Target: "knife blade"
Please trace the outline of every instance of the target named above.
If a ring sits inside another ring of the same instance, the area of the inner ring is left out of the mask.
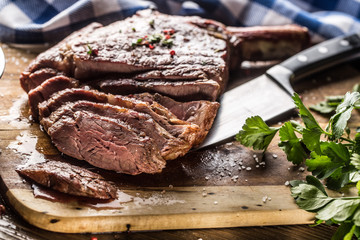
[[[254,79],[224,93],[220,98],[220,107],[212,127],[203,143],[197,149],[202,148],[222,142],[231,138],[237,134],[244,124],[246,119],[251,116],[258,115],[267,121],[281,118],[296,109],[291,97],[294,92],[292,86],[292,82],[300,80],[311,74],[352,59],[360,57],[360,34],[352,34],[347,36],[343,36],[328,40],[313,46],[293,56],[281,63],[272,67],[264,74]]]

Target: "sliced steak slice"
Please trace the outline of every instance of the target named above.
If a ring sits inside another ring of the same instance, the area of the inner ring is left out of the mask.
[[[219,94],[220,90],[220,86],[216,81],[203,79],[191,81],[170,81],[158,79],[151,79],[143,81],[132,79],[108,79],[104,80],[96,81],[92,86],[104,92],[108,93],[124,95],[147,92],[152,93],[159,93],[168,96],[172,98],[177,99],[184,101],[193,100],[210,100],[215,101]]]
[[[28,96],[31,113],[34,120],[38,120],[38,104],[49,98],[54,93],[64,89],[78,87],[79,84],[77,80],[73,79],[63,76],[55,76],[57,77],[53,77],[46,80],[38,86],[28,92]]]
[[[65,154],[80,160],[84,160],[97,167],[122,173],[134,175],[142,173],[159,173],[165,165],[165,160],[160,156],[160,152],[154,140],[143,134],[137,134],[132,128],[122,121],[100,116],[87,111],[77,111],[70,117],[65,115],[55,123],[48,129],[48,133],[53,143],[59,150]]]
[[[94,102],[103,103],[107,103],[108,101],[108,97],[106,94],[98,92],[98,91],[87,90],[80,88],[73,88],[71,89],[67,89],[57,92],[56,93],[52,95],[52,97],[43,102],[38,105],[39,109],[39,117],[40,119],[44,118],[49,117],[51,113],[64,104],[68,102],[74,102],[80,100],[86,100]]]
[[[194,144],[195,146],[201,143],[205,138],[211,127],[216,116],[217,111],[220,106],[219,102],[201,101],[179,102],[172,99],[168,97],[157,94],[152,95],[152,94],[145,93],[135,95],[132,97],[146,101],[152,104],[155,102],[165,107],[177,117],[182,120],[198,125],[200,129],[196,142]]]
[[[52,113],[48,118],[43,118],[41,122],[46,130],[48,129],[60,119],[65,116],[71,117],[75,112],[82,111],[90,112],[98,115],[103,116],[121,121],[132,127],[133,130],[138,134],[145,134],[154,140],[161,152],[161,156],[166,160],[171,160],[183,155],[189,151],[192,146],[192,143],[187,142],[183,139],[177,138],[172,135],[151,118],[151,116],[147,114],[137,112],[133,110],[113,105],[100,103],[96,103],[82,100],[72,103],[65,104]]]
[[[33,72],[23,72],[21,75],[21,79],[24,79],[20,81],[21,87],[27,92],[28,92],[32,89],[36,88],[38,86],[46,80],[52,77],[59,75],[63,75],[63,73],[51,68],[42,68]]]
[[[117,188],[111,183],[103,179],[100,175],[83,168],[63,162],[55,161],[47,161],[49,162],[40,163],[21,167],[16,170],[19,174],[32,180],[40,185],[48,187],[57,191],[77,196],[87,197],[101,199],[112,199],[116,198]]]
[[[196,125],[179,119],[166,108],[159,104],[153,104],[151,105],[147,102],[127,97],[101,93],[95,90],[75,89],[65,89],[55,94],[49,99],[39,104],[39,112],[40,118],[44,118],[49,117],[51,113],[67,102],[74,102],[80,100],[86,100],[98,103],[107,103],[119,106],[150,115],[154,120],[156,122],[173,136],[184,140],[192,145],[195,141],[199,132],[199,127]]]

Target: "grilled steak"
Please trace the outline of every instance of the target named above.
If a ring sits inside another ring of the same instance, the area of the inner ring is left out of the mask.
[[[39,184],[61,192],[73,195],[101,199],[112,199],[116,198],[117,188],[109,182],[103,179],[100,175],[80,167],[71,165],[65,162],[51,161],[30,165],[19,168],[16,171],[20,174],[30,179]]]
[[[55,145],[60,151],[74,158],[86,161],[98,167],[128,174],[151,173],[161,172],[167,160],[174,159],[187,153],[190,149],[203,141],[211,127],[219,106],[216,101],[225,88],[229,69],[237,66],[244,60],[260,60],[279,59],[303,48],[308,40],[307,32],[303,28],[292,26],[281,28],[268,27],[262,28],[239,28],[227,27],[215,21],[194,17],[169,16],[149,9],[140,11],[132,17],[106,26],[94,23],[72,34],[56,45],[38,56],[22,74],[20,79],[22,88],[29,93],[29,101],[33,117],[41,123]],[[289,43],[296,47],[288,50]]]

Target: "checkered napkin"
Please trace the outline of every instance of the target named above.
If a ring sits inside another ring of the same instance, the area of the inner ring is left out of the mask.
[[[94,21],[100,22],[105,25],[117,20],[123,19],[134,14],[137,10],[153,7],[164,13],[180,15],[196,15],[217,20],[227,25],[238,26],[271,25],[279,25],[293,23],[305,26],[311,31],[313,43],[329,38],[352,32],[360,31],[360,1],[356,0],[195,0],[191,1],[177,0],[155,0],[151,1],[139,0],[24,0],[0,0],[0,41],[8,43],[37,44],[51,43],[61,40],[72,32]]]

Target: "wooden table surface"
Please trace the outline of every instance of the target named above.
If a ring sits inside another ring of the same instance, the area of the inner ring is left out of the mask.
[[[27,223],[14,213],[2,198],[0,202],[6,206],[6,213],[0,218],[0,239],[50,239],[54,240],[63,239],[71,239],[88,240],[94,237],[105,240],[112,239],[195,239],[193,240],[206,239],[330,239],[336,230],[336,226],[330,226],[322,225],[315,227],[304,225],[280,226],[254,227],[225,228],[217,229],[171,230],[163,231],[141,232],[124,232],[100,234],[63,234],[46,231],[34,227]],[[324,96],[331,95],[339,95],[351,90],[352,86],[360,80],[358,68],[359,62],[352,62],[332,69],[310,77],[295,86],[296,91],[302,95],[305,105],[316,103],[324,99]],[[15,85],[18,84],[19,75],[23,68],[35,55],[29,52],[12,48],[2,44],[7,60],[7,65],[5,73],[1,82],[5,79],[13,81]],[[279,154],[279,158],[285,160],[284,156],[277,147],[275,139],[268,150]],[[327,119],[319,115],[314,114],[320,123],[326,123]],[[354,128],[360,118],[357,115],[352,123]],[[249,77],[247,71],[240,72]],[[2,96],[5,92],[1,92]]]

